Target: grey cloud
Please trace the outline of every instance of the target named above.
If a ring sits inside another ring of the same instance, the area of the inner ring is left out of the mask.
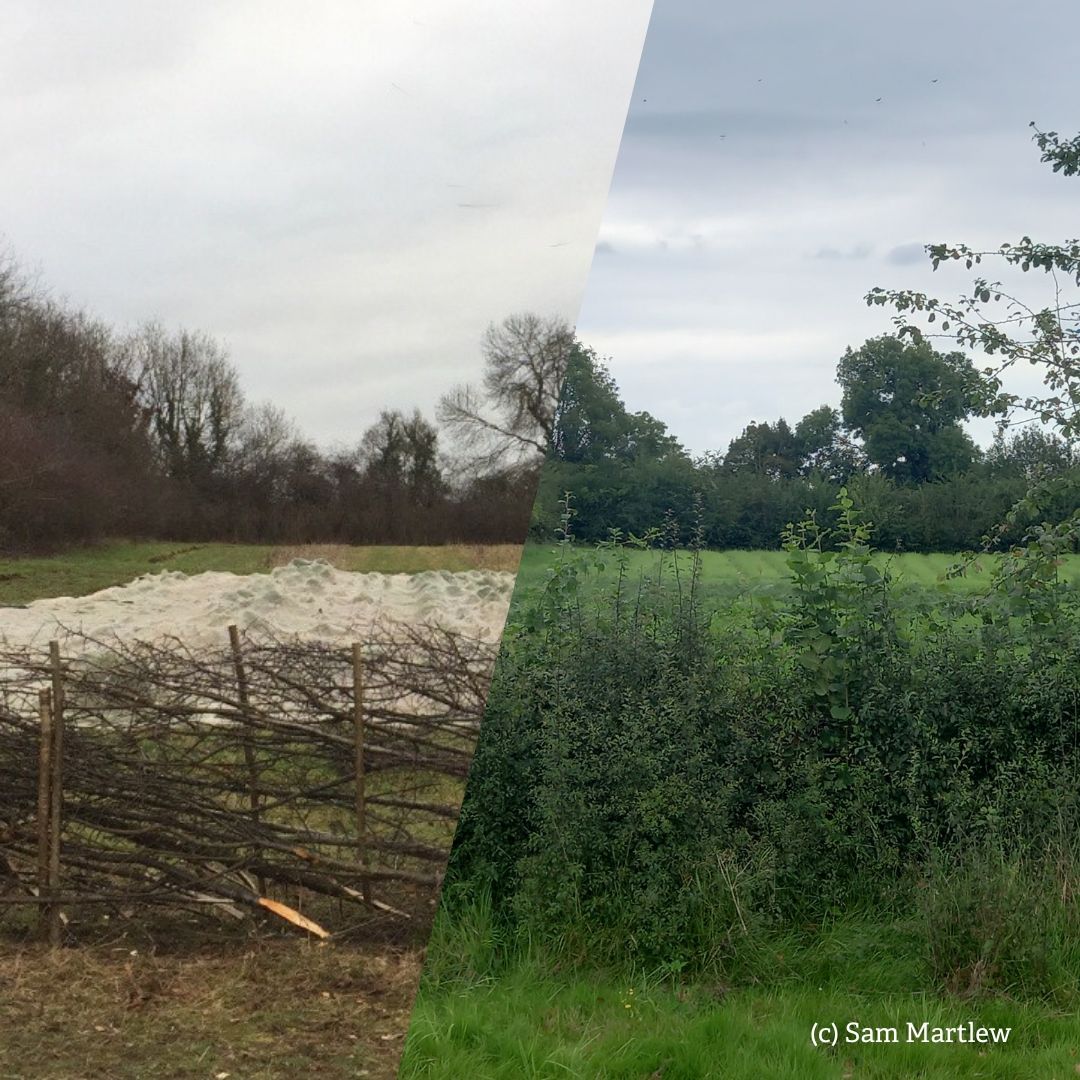
[[[914,0],[905,7],[904,23],[934,31],[899,31],[893,11],[843,0],[769,0],[753,5],[717,5],[711,0],[663,0],[653,14],[602,228],[605,243],[619,249],[621,258],[595,261],[578,324],[582,337],[607,354],[630,408],[657,411],[692,450],[723,447],[749,420],[799,416],[826,400],[836,404],[835,367],[845,347],[893,329],[888,311],[864,305],[871,287],[914,288],[949,297],[971,283],[953,268],[933,274],[917,238],[991,246],[1026,234],[1053,241],[1071,235],[1076,187],[1041,166],[1026,123],[1068,132],[1059,103],[1077,99],[1080,77],[1070,65],[1044,65],[1037,78],[997,60],[1002,54],[1040,54],[1048,22],[1065,41],[1080,32],[1080,9],[1040,0],[1018,7],[1007,0],[987,0],[974,24],[967,9]],[[964,64],[954,59],[957,40],[965,42]],[[679,402],[665,418],[657,402]]]
[[[926,257],[925,244],[920,242],[913,242],[896,246],[889,251],[886,256],[886,261],[894,265],[910,265],[925,261]]]
[[[821,247],[810,257],[819,260],[833,261],[840,260],[863,260],[869,257],[873,251],[873,245],[866,243],[860,243],[843,250],[832,247]]]
[[[282,403],[313,438],[354,440],[388,402],[431,409],[442,390],[480,373],[480,340],[487,324],[522,308],[573,317],[579,305],[647,21],[651,0],[600,0],[583,10],[571,0],[546,0],[543,13],[480,1],[316,0],[302,6],[243,0],[195,0],[190,4],[10,0],[0,41],[0,136],[6,155],[0,175],[0,231],[17,260],[38,268],[44,285],[122,328],[149,319],[206,329],[227,345],[250,397]]]
[[[719,109],[710,110],[698,109],[631,113],[626,124],[624,139],[660,139],[665,141],[704,140],[726,140],[744,136],[763,138],[777,138],[797,133],[804,136],[815,131],[834,130],[839,124],[831,118],[819,115],[791,112],[774,112],[763,109],[753,110]]]

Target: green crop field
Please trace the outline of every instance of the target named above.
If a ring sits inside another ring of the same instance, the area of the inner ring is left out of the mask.
[[[141,575],[166,570],[195,574],[207,571],[227,571],[239,574],[266,572],[295,558],[323,558],[341,570],[392,573],[411,573],[435,569],[458,571],[474,569],[515,570],[520,550],[516,545],[374,546],[322,545],[290,546],[210,543],[196,544],[118,540],[46,556],[0,558],[0,605],[16,605],[47,597],[85,595],[104,588],[124,584]]]
[[[788,571],[785,552],[773,550],[728,550],[702,552],[702,600],[717,602],[750,595],[780,595],[788,589]],[[899,589],[925,592],[933,590],[957,596],[982,590],[989,583],[996,556],[984,556],[975,561],[961,577],[947,578],[948,571],[960,562],[962,556],[945,553],[923,554],[906,553],[890,555],[880,553],[875,560],[879,568],[887,568]],[[555,544],[530,543],[525,547],[521,560],[518,581],[519,594],[543,583],[546,571],[555,558]],[[655,575],[659,562],[659,551],[627,550],[628,579],[633,583],[642,578]],[[1064,559],[1060,573],[1070,583],[1080,580],[1080,555]],[[689,574],[692,559],[691,552],[683,551],[676,556],[680,573]],[[614,569],[613,558],[607,558],[603,578],[609,578]]]

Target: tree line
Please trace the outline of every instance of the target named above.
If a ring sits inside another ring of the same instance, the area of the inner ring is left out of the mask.
[[[319,448],[278,407],[248,403],[226,349],[208,334],[150,323],[125,334],[36,290],[11,258],[0,261],[0,549],[29,550],[117,535],[183,540],[377,543],[520,542],[526,534],[547,539],[559,531],[564,495],[572,492],[574,532],[586,541],[645,532],[666,518],[699,524],[705,544],[722,548],[778,548],[784,527],[810,509],[827,528],[841,487],[846,487],[874,523],[876,545],[889,550],[954,551],[1020,541],[1035,521],[1067,522],[1074,547],[1080,534],[1080,468],[1075,449],[1080,423],[1076,303],[1035,312],[983,277],[969,296],[951,305],[919,293],[871,291],[866,302],[895,306],[898,331],[847,349],[837,364],[840,406],[820,405],[791,424],[784,418],[751,422],[725,448],[691,456],[660,419],[627,409],[605,362],[561,320],[518,314],[490,327],[482,339],[483,379],[444,394],[432,422],[418,411],[388,410],[349,447]],[[1080,284],[1077,244],[1045,246],[1026,238],[995,253],[945,245],[927,247],[934,264],[962,260],[969,268],[994,255],[1023,270],[1056,270]],[[1022,398],[1002,392],[1001,372],[1022,359],[1044,370],[1047,392]],[[1075,143],[1036,131],[1043,159],[1067,176],[1077,175]],[[991,447],[977,447],[962,425],[973,416],[996,416],[1001,424]],[[1011,305],[1005,321],[981,313],[991,302]],[[978,370],[968,354],[978,347],[992,365]],[[1031,329],[1025,338],[1004,332],[1019,319]],[[958,351],[936,350],[931,339],[955,340]],[[922,331],[910,320],[917,315],[936,327]]]
[[[785,525],[812,510],[828,525],[841,486],[847,487],[875,525],[876,543],[889,550],[948,551],[975,549],[1038,479],[1075,476],[1079,462],[1070,442],[1036,424],[1000,429],[989,449],[979,448],[962,426],[973,415],[994,414],[996,389],[962,352],[941,353],[925,340],[910,342],[885,334],[843,353],[836,372],[842,393],[840,406],[820,405],[792,424],[785,419],[751,422],[725,449],[692,456],[655,416],[628,411],[604,360],[580,342],[574,343],[531,524],[532,536],[547,539],[559,530],[565,493],[572,493],[573,530],[581,539],[596,541],[617,532],[640,535],[672,514],[684,523],[696,519],[709,546],[723,548],[777,548]],[[1075,488],[1066,484],[1041,511],[1060,521],[1080,505]],[[1027,524],[1021,516],[1001,535],[1006,541],[1020,539]]]
[[[482,342],[484,382],[455,388],[442,398],[433,421],[416,411],[387,409],[352,445],[324,449],[305,436],[279,406],[249,402],[225,346],[205,331],[168,329],[153,321],[126,333],[49,296],[8,256],[0,264],[0,548],[13,552],[39,550],[115,536],[195,541],[393,543],[522,542],[572,333],[560,320],[520,314],[490,327]]]
[[[868,305],[892,308],[895,333],[873,338],[839,358],[840,408],[822,405],[791,425],[785,419],[751,423],[725,449],[692,458],[654,417],[626,411],[605,365],[588,348],[576,347],[532,525],[535,535],[549,536],[560,527],[560,496],[574,492],[577,535],[600,540],[614,530],[640,533],[670,514],[699,521],[706,542],[717,547],[776,547],[786,522],[799,520],[809,508],[826,527],[840,487],[845,485],[875,526],[875,543],[882,548],[921,551],[991,550],[999,544],[1027,545],[1027,551],[1080,549],[1080,300],[1080,240],[1044,243],[1027,236],[986,250],[952,242],[926,245],[933,270],[962,265],[976,277],[957,299],[943,299],[917,290],[872,288],[864,298]],[[1068,138],[1030,123],[1041,161],[1065,179],[1080,176],[1080,135]],[[1043,387],[1022,394],[1005,391],[1003,376],[1020,365],[1040,373]],[[986,450],[975,445],[962,424],[973,416],[998,418],[997,435]],[[1041,299],[1018,296],[1016,272],[1049,278],[1051,286]],[[1016,284],[1006,285],[990,276],[987,265],[1012,271]],[[693,513],[694,491],[703,495],[700,514]]]

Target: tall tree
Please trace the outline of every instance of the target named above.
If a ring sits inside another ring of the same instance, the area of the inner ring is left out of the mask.
[[[142,399],[148,410],[162,461],[169,475],[184,480],[205,480],[224,465],[233,438],[242,422],[244,403],[237,374],[224,348],[206,333],[182,330],[170,335],[158,323],[149,323],[135,337],[130,345],[136,354]]]
[[[483,341],[484,372],[481,386],[460,385],[442,398],[437,415],[440,422],[458,439],[472,470],[496,471],[502,468],[534,467],[550,446],[560,391],[574,341],[573,329],[563,320],[519,313],[489,327]]]
[[[235,448],[231,456],[231,470],[237,481],[249,492],[257,495],[268,501],[280,500],[284,491],[289,448],[302,439],[295,425],[279,407],[269,404],[246,407],[237,428]]]
[[[1059,475],[1080,462],[1080,455],[1066,440],[1055,434],[1038,427],[1026,426],[1009,437],[999,430],[986,455],[987,464],[996,471],[1012,472],[1032,481],[1048,476]]]
[[[388,499],[405,498],[417,505],[429,506],[444,487],[438,460],[437,430],[416,410],[409,416],[398,410],[383,410],[378,421],[365,432],[360,445],[360,455],[367,476]]]
[[[621,398],[618,387],[607,368],[594,351],[575,340],[569,355],[566,375],[555,416],[550,445],[552,457],[560,461],[575,464],[594,464],[604,461],[632,461],[647,458],[663,460],[671,456],[685,456],[683,449],[664,423],[646,412],[630,413]]]
[[[901,482],[919,483],[968,469],[976,456],[976,446],[960,425],[977,409],[983,384],[965,353],[938,354],[927,342],[908,344],[896,337],[887,335],[868,340],[857,350],[847,349],[839,364],[837,378],[843,390],[842,409],[845,425],[863,441],[867,458],[891,478]]]
[[[724,466],[728,472],[748,472],[762,475],[772,479],[790,478],[798,474],[800,465],[800,450],[797,438],[786,421],[782,418],[773,424],[768,422],[751,422],[730,444],[724,458]]]
[[[794,433],[800,459],[800,472],[805,476],[817,474],[834,483],[844,484],[865,468],[865,454],[853,441],[844,428],[842,416],[838,410],[828,405],[822,405],[804,416],[797,424]]]

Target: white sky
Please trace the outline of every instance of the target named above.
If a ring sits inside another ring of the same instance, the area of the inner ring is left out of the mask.
[[[712,0],[660,0],[653,15],[578,327],[583,340],[611,358],[611,369],[631,409],[648,409],[695,451],[721,449],[750,422],[785,417],[792,423],[821,403],[840,403],[834,372],[845,347],[893,329],[888,308],[867,308],[862,299],[872,287],[919,288],[949,300],[969,288],[973,275],[960,266],[932,274],[921,245],[945,241],[992,247],[1024,236],[1055,243],[1078,235],[1079,181],[1055,175],[1041,162],[1027,122],[1070,136],[1080,130],[1080,71],[1051,45],[1078,39],[1080,7],[1051,0],[986,0],[976,7],[914,0],[900,7],[835,0],[763,0],[752,5],[715,4]],[[1050,283],[1041,275],[1025,281],[1025,296],[1041,307],[1051,301]],[[984,421],[971,429],[985,443],[993,425]],[[1029,374],[1010,388],[1035,386]]]
[[[581,298],[651,7],[651,0],[536,0],[526,5],[474,0],[321,0],[304,3],[204,0],[181,5],[160,0],[6,0],[0,47],[0,237],[5,248],[52,292],[124,329],[149,319],[208,332],[226,344],[250,399],[275,401],[319,443],[354,442],[383,407],[432,407],[443,390],[481,371],[479,342],[486,325],[518,310],[574,318]]]

